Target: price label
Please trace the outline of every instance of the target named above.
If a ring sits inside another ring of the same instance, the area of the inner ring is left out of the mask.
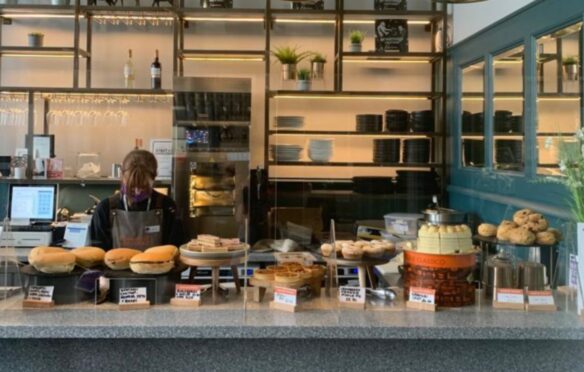
[[[528,291],[527,296],[528,294],[528,304],[531,305],[548,305],[555,306],[555,303],[553,295],[551,291]]]
[[[497,289],[496,301],[500,303],[513,304],[525,304],[525,298],[523,290],[519,289]]]
[[[430,289],[417,287],[411,287],[409,294],[409,301],[413,303],[417,303],[435,305],[435,296],[436,292],[434,289]]]
[[[137,288],[120,288],[119,293],[119,304],[121,305],[126,304],[130,304],[143,303],[147,302],[147,288],[143,287],[139,287]]]
[[[365,304],[366,297],[366,293],[365,288],[360,287],[340,286],[339,289],[339,301],[343,303],[354,304]]]
[[[577,289],[578,287],[578,258],[575,254],[570,254],[569,267],[569,287],[572,288]]]
[[[49,303],[53,301],[52,300],[54,290],[54,286],[30,286],[28,290],[28,295],[27,299],[33,301],[45,302]]]
[[[297,306],[297,289],[284,288],[280,287],[274,287],[274,302],[280,304],[291,306]]]
[[[201,286],[196,285],[177,284],[175,288],[175,298],[178,299],[192,301],[200,301],[201,297]]]

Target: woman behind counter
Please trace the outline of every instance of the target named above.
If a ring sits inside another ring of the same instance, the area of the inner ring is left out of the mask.
[[[157,175],[157,161],[153,154],[144,150],[134,150],[125,157],[122,164],[121,192],[101,201],[98,205],[93,216],[91,228],[93,245],[108,250],[114,248],[132,248],[142,250],[154,246],[169,244],[179,246],[184,243],[184,239],[182,226],[176,214],[176,204],[171,198],[157,192],[153,189],[154,181]]]

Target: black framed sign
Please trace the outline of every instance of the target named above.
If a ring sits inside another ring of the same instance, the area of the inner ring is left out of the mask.
[[[375,0],[374,5],[374,9],[377,10],[407,10],[407,0]]]
[[[377,52],[408,52],[409,47],[408,38],[408,27],[407,20],[401,19],[387,19],[383,20],[376,20],[375,27],[376,38],[375,43]]]

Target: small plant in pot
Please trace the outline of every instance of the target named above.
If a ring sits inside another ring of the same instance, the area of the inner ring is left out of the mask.
[[[352,30],[350,34],[350,52],[361,52],[362,50],[362,43],[365,37],[364,33],[358,30]]]
[[[579,59],[575,56],[570,56],[572,57],[568,57],[563,60],[563,65],[565,76],[567,80],[578,80],[579,76]]]
[[[29,33],[28,36],[28,43],[29,47],[32,47],[39,48],[43,46],[44,38],[44,34],[42,33]]]
[[[324,66],[327,61],[325,56],[323,54],[314,52],[316,53],[312,53],[310,60],[311,64],[312,79],[315,80],[320,80],[324,78]]]
[[[298,70],[297,79],[297,89],[300,91],[310,91],[311,87],[311,76],[312,74],[310,70],[306,68],[305,68]]]
[[[272,53],[279,61],[281,63],[282,69],[281,71],[282,79],[286,81],[296,79],[296,74],[297,64],[308,56],[309,53],[305,52],[299,52],[297,47],[280,47],[273,50]]]

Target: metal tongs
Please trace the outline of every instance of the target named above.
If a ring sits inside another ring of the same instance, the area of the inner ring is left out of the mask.
[[[392,289],[388,287],[384,288],[379,288],[375,289],[371,288],[366,288],[366,290],[367,294],[371,295],[379,299],[381,299],[391,301],[395,300],[397,296],[396,292]]]

